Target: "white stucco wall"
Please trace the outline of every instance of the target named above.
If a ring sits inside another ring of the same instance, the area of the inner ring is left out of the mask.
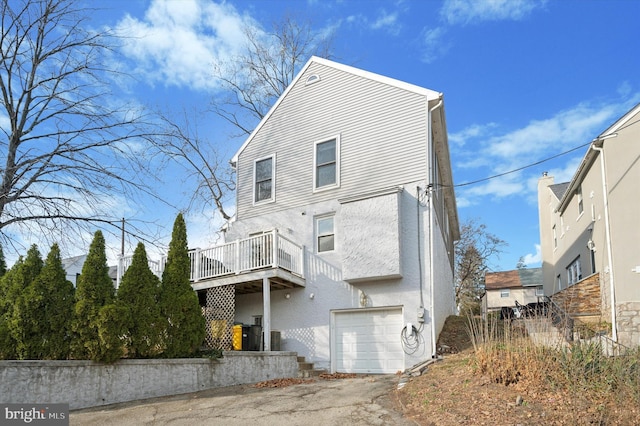
[[[349,243],[366,248],[374,258],[386,256],[392,247],[397,247],[392,255],[397,257],[402,274],[402,278],[380,278],[349,283],[344,281],[342,258],[343,254],[342,238],[337,235],[335,251],[326,253],[314,253],[314,216],[335,212],[336,232],[344,230],[340,223],[344,218],[343,206],[336,200],[269,214],[233,223],[226,235],[228,241],[245,237],[249,234],[275,228],[297,243],[305,246],[306,288],[271,291],[271,328],[281,332],[281,350],[297,352],[321,368],[330,368],[331,310],[342,309],[361,309],[360,301],[363,291],[366,296],[367,308],[394,306],[402,306],[404,323],[411,323],[420,329],[420,345],[416,352],[405,355],[405,369],[431,357],[433,344],[431,337],[433,314],[436,316],[435,330],[439,332],[447,315],[453,313],[454,308],[451,270],[446,252],[435,254],[435,303],[431,303],[429,253],[428,215],[425,206],[417,203],[416,196],[408,191],[397,193],[397,215],[400,219],[398,232],[377,232],[382,238],[375,244],[371,244],[371,233],[385,226],[379,210],[359,210],[362,221],[377,224],[371,229],[351,230]],[[252,325],[254,316],[263,314],[262,293],[236,296],[236,321]],[[444,250],[440,231],[433,233],[436,252]],[[422,304],[426,310],[426,322],[421,326],[418,320],[418,309]],[[420,271],[423,275],[422,298],[420,292]],[[417,234],[418,215],[421,222],[421,234]],[[422,241],[418,251],[418,236]],[[400,340],[402,330],[396,331]],[[406,185],[415,188],[417,184]]]

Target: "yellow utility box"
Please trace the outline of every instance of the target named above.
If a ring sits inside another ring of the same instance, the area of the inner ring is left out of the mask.
[[[242,324],[238,324],[233,326],[232,349],[240,351],[244,348],[242,348],[243,336],[243,326]]]

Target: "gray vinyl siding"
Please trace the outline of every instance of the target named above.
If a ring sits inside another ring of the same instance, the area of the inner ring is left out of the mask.
[[[266,213],[376,190],[427,179],[427,100],[423,95],[318,64],[312,64],[238,157],[237,170],[238,187],[237,218],[244,219]],[[340,188],[313,192],[314,142],[340,135]],[[253,160],[276,153],[275,202],[253,206]],[[322,80],[305,86],[307,77],[317,73]]]

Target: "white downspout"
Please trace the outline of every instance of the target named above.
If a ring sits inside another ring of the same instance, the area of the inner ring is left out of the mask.
[[[434,303],[435,294],[433,274],[434,270],[433,237],[433,203],[433,193],[434,189],[432,180],[433,176],[433,161],[435,154],[432,137],[432,123],[431,116],[433,111],[442,106],[443,102],[442,94],[440,94],[438,103],[428,111],[428,142],[429,156],[428,162],[429,172],[428,180],[429,218],[429,259],[430,300],[431,330],[432,358],[436,358],[437,354],[437,341],[435,320]]]
[[[607,248],[607,252],[609,267],[611,316],[612,326],[612,340],[617,341],[617,323],[615,298],[614,274],[612,249],[611,244],[611,237],[609,213],[608,200],[608,196],[606,180],[606,173],[604,157],[604,151],[602,147],[597,147],[594,142],[590,147],[599,153],[602,178],[602,185],[605,225],[605,236]]]

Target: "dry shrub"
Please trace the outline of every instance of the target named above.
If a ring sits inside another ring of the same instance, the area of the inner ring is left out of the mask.
[[[596,342],[577,341],[571,344],[555,344],[547,345],[535,344],[528,336],[522,320],[512,321],[502,321],[495,318],[483,322],[479,317],[469,318],[469,332],[474,348],[473,366],[477,374],[489,377],[492,382],[508,385],[521,382],[557,391],[564,391],[582,395],[589,400],[603,404],[632,404],[637,407],[640,403],[640,348],[627,352],[624,356],[610,357],[604,354],[601,345]]]

